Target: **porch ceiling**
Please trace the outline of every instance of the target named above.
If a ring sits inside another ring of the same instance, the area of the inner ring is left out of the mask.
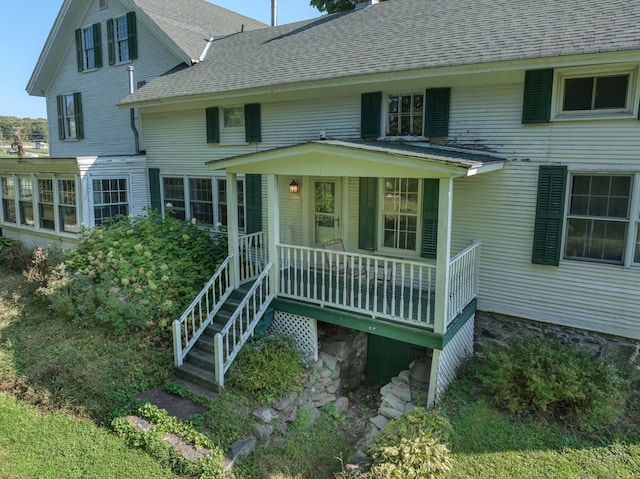
[[[470,176],[502,168],[506,158],[495,154],[457,148],[440,147],[429,144],[410,144],[397,142],[349,141],[326,140],[316,141],[208,162],[209,170],[225,170],[231,173],[276,174],[283,174],[305,176],[345,176],[360,177],[383,176],[429,178],[464,176]]]

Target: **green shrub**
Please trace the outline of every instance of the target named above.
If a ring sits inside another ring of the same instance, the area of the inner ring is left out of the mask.
[[[28,268],[32,258],[32,251],[22,245],[19,241],[0,236],[0,262],[7,267],[10,271],[20,273]]]
[[[513,339],[507,348],[487,347],[486,360],[478,368],[476,373],[484,386],[492,395],[497,404],[518,415],[537,413],[587,429],[595,428],[605,424],[615,422],[623,411],[630,392],[631,380],[628,370],[612,363],[605,362],[571,345],[555,339],[529,338],[525,340]]]
[[[447,445],[450,440],[452,429],[447,419],[432,411],[426,411],[423,407],[415,409],[393,420],[382,430],[377,435],[374,442],[369,451],[372,462],[372,467],[369,473],[370,478],[417,479],[429,478],[433,479],[442,478],[451,471],[452,459]]]
[[[165,335],[172,321],[178,317],[213,273],[226,254],[226,239],[219,236],[213,242],[208,232],[191,223],[172,218],[163,219],[157,212],[150,212],[147,216],[125,218],[106,226],[100,226],[83,232],[81,241],[77,248],[64,253],[63,261],[47,278],[47,284],[38,291],[48,300],[52,309],[57,315],[65,317],[78,324],[106,326],[118,334],[146,328]]]
[[[214,438],[221,447],[226,450],[230,448],[233,442],[240,438],[250,434],[253,421],[250,415],[246,413],[250,408],[251,404],[249,400],[233,389],[229,388],[225,388],[214,400],[210,402],[207,410],[204,415],[205,426],[212,431]]]
[[[229,377],[232,386],[262,402],[269,402],[273,399],[298,391],[300,378],[304,370],[304,365],[301,352],[297,347],[294,339],[283,337],[269,337],[265,336],[246,345],[240,353],[234,363]]]

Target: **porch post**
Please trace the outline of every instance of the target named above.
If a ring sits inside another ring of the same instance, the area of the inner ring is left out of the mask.
[[[228,253],[232,258],[230,264],[231,277],[230,280],[232,286],[235,290],[240,284],[240,268],[239,245],[238,216],[238,200],[237,175],[234,173],[226,172],[226,179],[227,201],[227,219],[228,241]]]
[[[436,266],[436,302],[435,306],[434,333],[444,334],[446,330],[446,323],[448,315],[449,279],[449,267],[451,243],[452,206],[453,188],[453,178],[441,178],[439,182],[438,224]]]
[[[278,177],[273,174],[268,174],[267,179],[268,220],[268,247],[269,261],[274,263],[274,267],[270,270],[269,285],[269,293],[277,294],[279,290],[279,283],[280,261],[278,247],[280,240],[279,198],[278,185]]]

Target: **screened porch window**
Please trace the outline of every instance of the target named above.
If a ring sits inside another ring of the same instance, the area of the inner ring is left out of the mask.
[[[38,201],[39,221],[40,227],[44,229],[55,230],[54,198],[53,181],[52,179],[38,179]]]
[[[58,179],[58,204],[61,229],[63,232],[78,233],[77,201],[76,198],[76,182],[72,179]]]
[[[384,248],[396,249],[410,251],[417,251],[418,245],[420,190],[420,180],[413,178],[383,178],[382,199],[382,244]]]
[[[33,183],[31,178],[18,178],[19,196],[19,204],[20,224],[27,226],[35,226],[34,217],[34,208]]]
[[[14,177],[1,177],[2,196],[3,218],[5,222],[12,223],[16,223],[16,214],[15,191]]]

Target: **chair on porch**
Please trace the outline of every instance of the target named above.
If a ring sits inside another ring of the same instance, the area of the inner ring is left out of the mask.
[[[337,254],[346,252],[342,239],[335,239],[323,242],[323,249],[336,252],[337,253],[328,253],[325,255],[326,261],[331,271],[336,271],[343,274],[351,278],[355,276],[359,276],[367,273],[366,268],[361,264],[359,260],[355,260],[352,265],[350,260],[343,255]]]

